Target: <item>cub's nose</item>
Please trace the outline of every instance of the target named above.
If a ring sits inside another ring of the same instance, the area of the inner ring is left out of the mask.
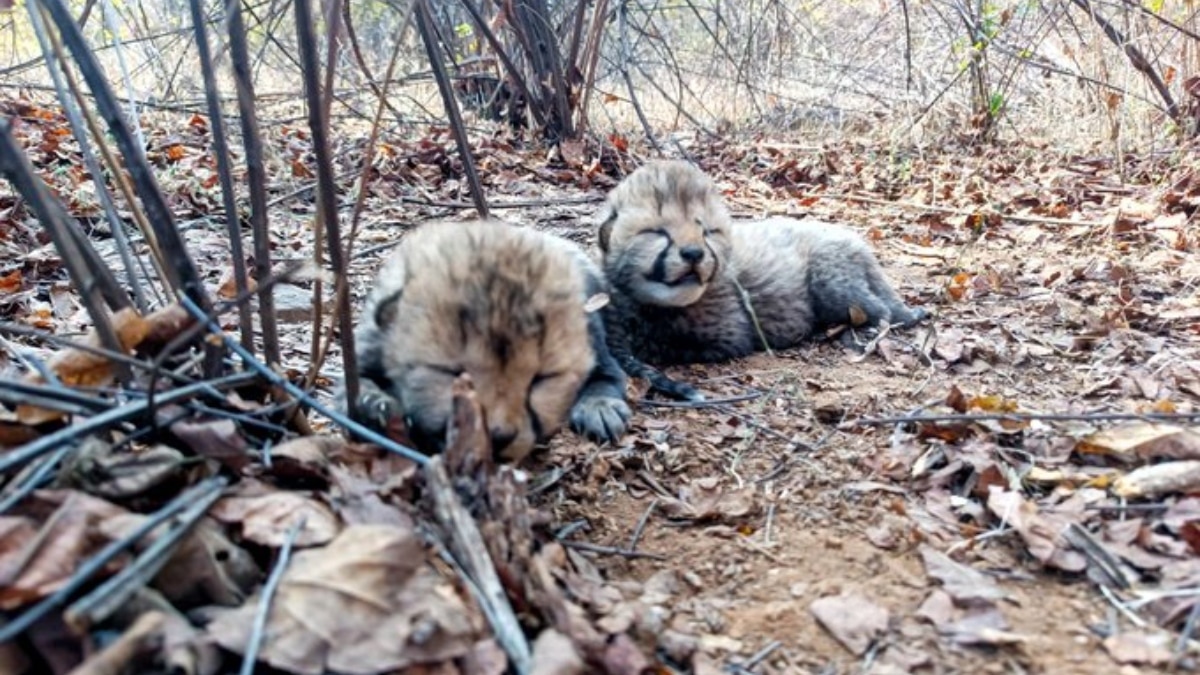
[[[504,450],[514,442],[518,434],[516,430],[503,428],[494,428],[489,431],[494,452],[500,452]]]
[[[694,245],[680,247],[679,253],[680,257],[686,262],[694,264],[699,263],[705,256],[705,251],[703,247]]]

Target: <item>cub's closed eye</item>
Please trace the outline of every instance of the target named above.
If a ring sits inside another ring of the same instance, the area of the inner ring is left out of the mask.
[[[463,373],[464,369],[461,366],[433,364],[424,364],[424,368],[453,377],[457,377]]]
[[[531,386],[536,386],[541,383],[558,377],[563,374],[555,371],[550,373],[540,373],[535,375],[531,383]]]
[[[638,233],[638,236],[647,235],[661,236],[667,238],[669,242],[673,239],[670,234],[665,228],[657,228],[644,230]]]

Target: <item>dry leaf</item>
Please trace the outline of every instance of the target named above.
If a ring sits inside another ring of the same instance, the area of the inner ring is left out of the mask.
[[[290,528],[301,517],[305,517],[305,523],[294,542],[298,546],[312,546],[327,543],[337,535],[340,525],[338,518],[328,507],[314,499],[292,492],[276,491],[259,495],[225,497],[216,502],[210,511],[211,516],[223,522],[240,524],[242,537],[259,544],[274,547],[282,546]]]
[[[463,603],[455,587],[427,568],[421,540],[414,531],[387,526],[362,525],[349,527],[326,547],[296,552],[281,581],[272,605],[258,660],[280,669],[305,675],[335,671],[349,675],[364,675],[395,671],[418,664],[437,663],[466,655],[483,635],[486,623]],[[221,613],[208,625],[208,633],[225,648],[243,654],[259,602],[257,595],[237,609]]]
[[[1063,515],[1040,512],[1035,504],[1026,500],[1018,493],[993,487],[988,496],[987,505],[994,515],[1003,520],[1017,530],[1032,555],[1045,564],[1070,572],[1081,572],[1087,567],[1087,559],[1083,554],[1072,549],[1063,534],[1071,521]]]
[[[541,632],[533,643],[532,648],[532,659],[533,667],[530,675],[581,675],[586,672],[585,663],[570,639],[553,629],[549,628]]]
[[[1077,450],[1082,453],[1104,454],[1129,459],[1143,458],[1200,459],[1200,433],[1187,428],[1166,424],[1138,423],[1108,429],[1089,435],[1077,444]]]
[[[246,441],[236,423],[228,418],[214,419],[210,418],[190,419],[185,418],[170,424],[170,430],[196,454],[218,460],[236,471],[242,470],[251,460]]]
[[[738,520],[756,514],[759,509],[755,490],[750,486],[726,491],[718,477],[706,477],[694,481],[680,491],[680,499],[665,502],[661,508],[668,518],[701,521],[725,521]]]
[[[75,453],[65,464],[57,482],[58,487],[72,487],[110,499],[117,500],[142,494],[179,476],[186,463],[182,453],[168,446],[158,445],[143,449],[133,449],[114,452],[111,445],[97,438],[88,438],[80,443]]]
[[[922,545],[919,549],[928,575],[942,583],[942,588],[959,603],[969,603],[973,601],[989,602],[1006,598],[1007,594],[997,586],[992,578],[970,567],[955,561],[948,556],[927,545]]]
[[[1112,635],[1104,639],[1103,647],[1118,664],[1140,664],[1162,666],[1169,664],[1172,660],[1171,641],[1170,636],[1163,632],[1134,631]]]
[[[26,499],[6,515],[0,517],[0,609],[11,610],[38,600],[56,591],[78,568],[82,561],[92,556],[109,542],[100,534],[100,526],[108,520],[126,514],[125,510],[107,502],[73,490],[41,490]],[[106,569],[120,568],[121,563],[119,558]]]
[[[1200,488],[1200,460],[1187,460],[1170,462],[1141,467],[1125,475],[1118,477],[1113,483],[1112,490],[1117,496],[1128,499],[1157,496],[1174,492],[1192,492]]]
[[[809,609],[818,622],[840,643],[857,656],[863,655],[875,640],[881,637],[888,629],[889,615],[888,610],[875,604],[864,596],[854,592],[848,592],[840,595],[822,597],[811,603]]]
[[[207,605],[237,606],[243,602],[255,585],[262,581],[263,574],[249,553],[229,540],[221,528],[212,519],[202,518],[174,549],[168,561],[150,584],[175,606],[184,609]],[[145,522],[146,516],[131,513],[107,519],[98,529],[110,540],[122,539]],[[136,544],[134,550],[141,552],[151,545],[165,529],[160,526]]]
[[[47,361],[47,367],[65,385],[75,387],[101,387],[110,383],[114,373],[113,363],[108,357],[74,348],[69,348],[57,353]],[[135,348],[148,334],[150,326],[133,308],[126,308],[121,310],[111,317],[111,323],[123,350],[127,353]],[[16,411],[19,419],[22,423],[33,426],[64,417],[64,413],[30,405],[18,405]],[[104,346],[94,328],[84,340],[84,344],[94,347]],[[24,376],[24,381],[35,384],[44,384],[46,380],[37,372]]]

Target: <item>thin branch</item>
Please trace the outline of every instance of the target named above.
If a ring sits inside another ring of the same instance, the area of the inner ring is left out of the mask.
[[[133,402],[105,411],[78,424],[55,431],[0,455],[0,473],[6,472],[52,451],[64,444],[70,444],[90,434],[107,428],[118,423],[139,418],[153,409],[155,405],[165,405],[190,398],[210,390],[238,386],[253,381],[257,376],[253,373],[240,373],[216,379],[184,386],[159,394],[155,397]]]
[[[249,636],[239,675],[252,675],[255,671],[257,656],[265,635],[272,601],[287,568],[295,541],[305,525],[306,517],[302,514],[288,530],[277,559],[267,580],[262,589],[259,603],[256,609],[251,632]]]
[[[271,252],[268,226],[265,164],[256,108],[254,86],[250,71],[246,31],[241,12],[241,0],[226,0],[231,65],[234,73],[249,186],[254,257],[254,276],[259,285],[258,303],[264,355],[268,364],[277,365],[282,361],[272,288],[262,285],[271,274]]]
[[[413,0],[416,4],[418,29],[422,37],[430,64],[433,70],[438,87],[461,158],[473,201],[480,218],[487,220],[490,216],[485,196],[476,168],[457,101],[454,94],[446,68],[438,51],[435,37],[436,33],[428,0]]]
[[[327,105],[323,103],[317,83],[319,71],[310,0],[294,0],[297,39],[303,67],[303,75],[312,142],[317,168],[319,220],[325,231],[330,263],[336,275],[345,277],[347,269],[337,211],[336,180],[333,172],[328,133]],[[349,285],[343,282],[336,285],[336,302],[340,310],[337,317],[339,322],[346,396],[348,401],[357,401],[359,389],[353,320],[350,310]]]
[[[889,417],[865,418],[851,421],[850,424],[857,426],[875,426],[912,423],[999,421],[1134,421],[1182,421],[1200,419],[1200,412],[1184,413],[1034,413],[1013,412],[1011,413],[990,413],[927,415],[909,415]]]
[[[240,295],[247,294],[248,284],[245,257],[232,177],[232,169],[227,140],[224,117],[221,108],[201,0],[190,0],[189,4],[191,11],[195,40],[203,79],[210,122],[210,133],[221,186],[227,233],[229,241],[236,292]],[[248,304],[242,304],[237,307],[242,345],[253,354],[254,348],[252,315]]]
[[[1169,89],[1158,73],[1142,53],[1135,45],[1104,17],[1100,15],[1088,0],[1072,0],[1073,3],[1089,14],[1113,43],[1124,51],[1133,67],[1144,74],[1163,100],[1166,106],[1168,115],[1177,123],[1180,118],[1180,110]]]

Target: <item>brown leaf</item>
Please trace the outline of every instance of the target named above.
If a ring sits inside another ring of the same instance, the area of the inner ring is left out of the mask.
[[[991,645],[1018,644],[1026,641],[1027,637],[1008,631],[1007,622],[996,606],[984,606],[970,609],[959,619],[948,624],[941,629],[943,633],[949,635],[954,642],[964,645]]]
[[[114,452],[110,444],[96,438],[89,438],[81,442],[75,454],[69,459],[60,475],[59,482],[60,487],[74,487],[89,493],[116,500],[130,497],[144,493],[178,476],[185,463],[184,455],[173,448],[161,444],[142,449]]]
[[[300,159],[293,160],[291,167],[292,169],[292,177],[297,178],[313,178],[313,172]]]
[[[1120,497],[1128,499],[1157,496],[1174,492],[1188,493],[1200,489],[1200,460],[1186,460],[1169,462],[1141,467],[1115,479],[1112,487],[1113,493]]]
[[[18,268],[7,274],[0,276],[0,293],[9,294],[13,294],[17,293],[21,290],[23,283],[22,270]]]
[[[444,581],[426,565],[422,544],[414,531],[389,526],[350,526],[326,547],[296,552],[282,579],[272,606],[258,659],[274,667],[305,675],[317,675],[331,670],[352,675],[395,671],[417,664],[435,663],[465,656],[486,630],[484,619],[464,604],[453,585]],[[219,614],[208,626],[209,635],[225,648],[243,654],[259,602],[256,595],[237,609]]]
[[[585,146],[584,141],[576,139],[570,139],[559,142],[559,150],[563,160],[569,167],[576,168],[582,167],[585,161]]]
[[[648,675],[655,672],[652,664],[628,635],[623,632],[614,636],[607,644],[604,651],[604,672],[614,675]]]
[[[306,521],[296,539],[296,546],[312,546],[327,543],[336,536],[340,528],[337,516],[325,505],[315,500],[293,492],[275,491],[260,495],[225,497],[215,503],[209,514],[223,522],[240,524],[242,536],[246,539],[266,546],[281,547],[289,529],[302,515]]]
[[[992,578],[970,567],[955,561],[948,556],[928,545],[922,545],[919,550],[928,575],[942,583],[942,588],[958,602],[964,604],[974,601],[992,602],[1007,597],[1006,593],[997,586]]]
[[[1191,429],[1173,425],[1146,422],[1115,427],[1092,434],[1079,441],[1076,448],[1080,452],[1115,456],[1125,459],[1143,458],[1200,459],[1200,434]]]
[[[863,655],[875,640],[881,637],[888,630],[889,614],[888,610],[875,604],[867,598],[855,592],[846,592],[839,595],[822,597],[811,603],[809,610],[824,629],[846,648],[857,656]]]
[[[965,343],[965,334],[960,330],[953,327],[939,332],[934,348],[934,353],[940,358],[951,364],[963,361],[968,352]]]
[[[1160,632],[1133,631],[1110,636],[1104,639],[1103,646],[1113,660],[1120,664],[1166,665],[1172,661],[1172,655],[1170,638],[1166,633]]]
[[[328,435],[313,435],[298,437],[281,443],[270,450],[271,464],[271,475],[322,485],[328,484],[330,467],[329,456],[348,444],[344,437]]]
[[[73,490],[41,490],[21,502],[11,513],[0,517],[0,609],[11,610],[40,599],[58,590],[86,558],[92,557],[107,542],[98,530],[101,523],[127,513],[122,509],[107,502]],[[107,569],[119,567],[121,563],[114,561]]]
[[[195,525],[192,530],[173,551],[167,562],[149,584],[167,600],[183,609],[214,604],[230,607],[240,605],[261,579],[262,573],[249,553],[229,540],[219,525],[211,519],[203,518]],[[145,522],[146,516],[131,513],[108,519],[98,528],[110,541],[124,538]],[[161,526],[135,545],[135,550],[142,551],[151,545],[164,530]]]
[[[503,649],[496,643],[495,639],[488,638],[476,642],[471,651],[461,659],[462,672],[481,675],[504,675],[508,670],[508,658]]]
[[[966,395],[959,389],[957,385],[952,384],[945,401],[945,404],[956,412],[962,414],[968,410],[968,401]]]
[[[147,332],[143,340],[137,347],[139,352],[145,354],[153,356],[158,354],[162,348],[186,329],[195,323],[195,320],[185,307],[176,303],[161,308],[153,312],[145,318],[148,325]]]
[[[221,419],[182,419],[170,424],[170,430],[194,452],[199,455],[215,459],[238,472],[251,461],[246,442],[233,419],[223,418]]]
[[[1035,504],[1024,499],[1019,493],[993,487],[986,502],[990,511],[1017,530],[1032,555],[1045,564],[1070,572],[1081,572],[1087,567],[1087,560],[1084,555],[1072,549],[1063,534],[1070,521],[1065,515],[1040,512]]]
[[[164,639],[163,631],[167,618],[165,614],[151,611],[143,614],[116,639],[73,669],[69,675],[110,675],[116,673],[130,672],[150,666],[157,657],[162,648]]]
[[[552,628],[548,628],[540,633],[532,645],[532,666],[531,675],[580,675],[586,671],[584,662],[581,656],[570,639]]]
[[[669,518],[702,521],[720,520],[725,522],[738,520],[757,513],[759,509],[754,489],[748,486],[740,489],[725,490],[719,477],[706,477],[697,480],[680,490],[680,499],[666,502],[661,508]]]
[[[953,599],[948,593],[940,589],[935,589],[929,594],[916,611],[916,615],[927,620],[940,630],[952,621],[956,614]]]
[[[47,363],[47,367],[67,386],[80,387],[99,387],[108,384],[113,376],[113,363],[108,357],[74,348],[68,348],[55,354]],[[143,340],[149,329],[147,322],[133,308],[126,308],[112,316],[112,326],[125,353],[131,351]],[[21,422],[32,426],[64,417],[63,413],[30,405],[18,405],[16,412]],[[104,346],[94,328],[83,341],[94,348]],[[31,373],[23,379],[27,382],[41,384],[46,381],[37,373]]]
[[[226,270],[222,277],[216,294],[223,299],[235,299],[238,295],[236,274],[234,270],[231,268]],[[248,290],[252,292],[257,290],[257,281],[252,277],[248,276],[245,280]]]

